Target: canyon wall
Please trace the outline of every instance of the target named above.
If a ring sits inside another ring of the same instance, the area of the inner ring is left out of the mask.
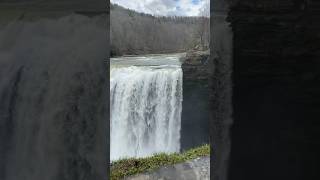
[[[205,144],[209,144],[209,103],[208,99],[209,95],[209,87],[208,83],[209,73],[208,69],[209,55],[209,51],[205,52],[198,52],[188,53],[182,64],[183,76],[183,102],[182,106],[181,127],[181,149],[184,150],[199,146]]]
[[[211,165],[214,179],[302,179],[318,179],[317,166],[319,159],[319,135],[320,81],[320,63],[319,59],[320,53],[320,28],[319,24],[320,18],[320,3],[313,0],[253,0],[227,1],[217,0],[212,3],[211,11],[212,15],[211,23],[211,61],[214,69],[212,79],[212,109],[211,142],[213,149]],[[230,117],[232,111],[233,122],[229,134]],[[231,147],[228,146],[228,138],[231,134]],[[228,61],[232,53],[232,64]],[[227,46],[227,42],[232,42],[231,46]],[[232,37],[232,41],[224,36]],[[232,80],[229,76],[232,71]],[[230,150],[229,159],[227,154]],[[232,93],[232,102],[230,98]]]
[[[233,80],[234,84],[233,93],[234,123],[232,129],[232,146],[231,150],[229,179],[262,179],[317,179],[317,167],[319,147],[319,131],[320,125],[319,121],[320,95],[320,48],[320,24],[320,2],[306,0],[261,0],[257,1],[243,0],[233,3],[228,18],[231,24],[234,35],[234,57]]]
[[[210,89],[210,125],[211,160],[210,169],[211,167],[211,178],[217,180],[226,180],[228,176],[227,176],[230,148],[230,128],[233,122],[232,111],[232,87],[233,43],[233,33],[230,24],[227,20],[227,18],[229,11],[229,3],[225,0],[213,0],[210,7],[211,17],[211,25],[210,58],[209,65],[210,77],[209,81]]]

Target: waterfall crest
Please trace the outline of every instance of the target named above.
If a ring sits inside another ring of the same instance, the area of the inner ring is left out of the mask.
[[[180,66],[170,66],[139,66],[119,67],[111,68],[110,81],[110,92],[111,132],[110,136],[111,140],[111,152],[110,156],[111,160],[115,160],[126,157],[143,157],[151,155],[155,153],[164,152],[178,152],[180,148],[181,110],[182,110],[182,70]]]

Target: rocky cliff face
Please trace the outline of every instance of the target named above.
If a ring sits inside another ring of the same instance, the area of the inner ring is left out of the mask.
[[[187,54],[186,58],[182,60],[183,80],[183,97],[181,129],[181,145],[183,150],[202,145],[209,142],[209,104],[208,100],[209,94],[208,78],[209,78],[208,68],[209,56],[209,52],[193,52]]]
[[[214,0],[211,3],[211,25],[210,58],[209,64],[210,72],[210,78],[209,82],[210,86],[210,109],[211,107],[210,116],[210,143],[212,148],[211,153],[211,168],[212,172],[211,177],[216,180],[225,180],[229,177],[227,176],[230,148],[230,128],[233,122],[232,113],[232,81],[233,49],[233,33],[227,18],[229,11],[229,0]]]
[[[212,64],[211,89],[211,132],[212,156],[211,167],[213,171],[212,178],[217,179],[247,179],[319,179],[317,171],[317,163],[319,159],[319,125],[320,85],[319,65],[320,48],[320,4],[314,0],[214,0],[211,4],[211,56],[210,60]],[[229,128],[232,124],[231,133],[231,147],[229,139]]]
[[[318,179],[317,168],[319,145],[319,136],[320,78],[320,48],[320,28],[319,24],[320,18],[320,5],[317,1],[303,0],[245,0],[241,1],[234,1],[229,12],[228,21],[230,21],[234,36],[233,41],[234,56],[233,81],[234,85],[233,93],[234,123],[232,129],[232,140],[229,179],[262,179]]]
[[[107,28],[107,13],[101,13],[92,17],[71,13],[62,9],[48,13],[44,11],[20,11],[16,9],[12,11],[1,11],[0,44],[0,160],[0,180],[69,180],[106,179],[107,166],[106,165],[108,152],[106,135],[108,112],[107,104],[109,96],[107,91],[108,75],[108,67],[103,60],[108,57]]]

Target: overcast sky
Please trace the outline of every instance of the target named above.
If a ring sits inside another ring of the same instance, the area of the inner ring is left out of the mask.
[[[173,15],[180,16],[198,16],[200,15],[202,11],[209,11],[209,4],[210,0],[111,0],[111,2],[122,6],[131,9],[135,10],[139,12],[143,12],[149,14],[164,16],[169,16]],[[201,9],[206,9],[204,10]]]

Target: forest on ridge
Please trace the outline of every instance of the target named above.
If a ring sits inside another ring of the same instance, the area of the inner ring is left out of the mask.
[[[202,50],[208,49],[209,45],[209,18],[204,16],[191,17],[169,16],[155,16],[148,14],[141,13],[128,9],[127,9],[115,4],[111,4],[111,11],[110,15],[111,25],[110,33],[111,45],[111,56],[132,55],[139,54],[162,53],[184,52],[191,49]]]

